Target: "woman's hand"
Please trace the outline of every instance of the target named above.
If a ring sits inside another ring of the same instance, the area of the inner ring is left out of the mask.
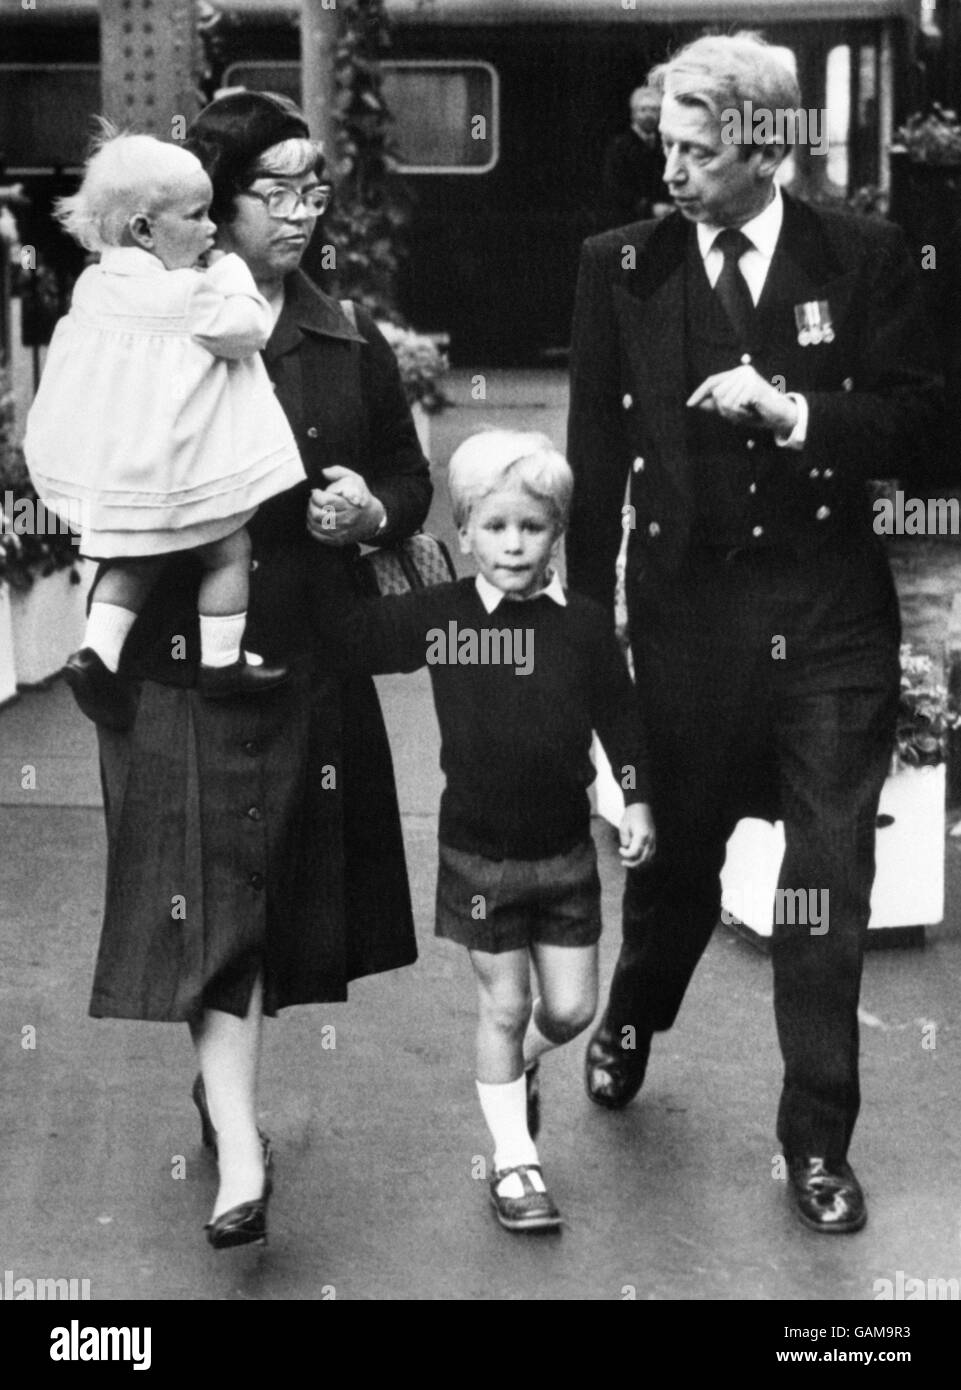
[[[361,475],[347,468],[337,466],[322,470],[331,483],[327,488],[313,490],[308,504],[307,527],[309,534],[318,541],[333,546],[343,546],[353,543],[370,541],[376,534],[385,515],[383,504],[370,492],[365,481]]]
[[[655,853],[656,839],[654,822],[650,806],[646,803],[635,803],[626,807],[619,826],[620,856],[625,867],[633,868],[649,861]]]

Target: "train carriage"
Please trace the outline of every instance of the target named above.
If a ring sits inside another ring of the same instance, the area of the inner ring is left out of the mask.
[[[403,310],[420,328],[450,333],[454,361],[496,364],[534,363],[561,357],[567,342],[578,246],[599,224],[601,167],[606,141],[626,124],[628,94],[671,49],[708,28],[752,27],[792,51],[806,107],[827,113],[832,146],[826,155],[798,146],[789,171],[798,188],[815,196],[889,186],[887,144],[892,126],[919,102],[917,0],[660,0],[389,0],[395,35],[385,83],[401,165],[415,205],[402,287]],[[81,162],[90,113],[100,105],[98,7],[89,0],[47,0],[28,10],[17,0],[0,0],[0,145],[6,162],[1,178],[25,180],[41,214],[71,168]],[[213,84],[263,86],[300,96],[298,4],[290,0],[222,0],[213,53]]]

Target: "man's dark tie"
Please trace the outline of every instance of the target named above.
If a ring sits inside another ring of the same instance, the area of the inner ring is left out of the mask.
[[[721,251],[724,258],[723,267],[714,288],[741,342],[748,341],[753,323],[755,310],[750,291],[739,267],[739,259],[746,251],[755,249],[752,242],[739,229],[727,228],[718,233],[712,246]]]

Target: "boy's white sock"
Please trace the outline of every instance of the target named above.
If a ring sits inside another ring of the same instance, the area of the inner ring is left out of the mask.
[[[481,1108],[494,1142],[494,1170],[539,1163],[537,1149],[528,1132],[526,1116],[526,1083],[523,1075],[514,1082],[496,1084],[476,1082]],[[524,1189],[518,1174],[513,1174],[497,1189],[505,1196],[522,1196]],[[531,1174],[531,1181],[537,1190],[544,1190],[537,1174]]]
[[[242,640],[246,624],[247,612],[223,616],[199,615],[201,662],[206,667],[226,667],[240,661]]]
[[[529,1069],[542,1055],[558,1045],[546,1037],[539,1029],[536,1023],[536,1017],[541,1002],[539,998],[535,999],[523,1044],[523,1057],[525,1069]]]
[[[138,615],[134,611],[112,603],[93,601],[87,618],[82,646],[92,648],[99,656],[109,671],[117,673],[124,643]]]

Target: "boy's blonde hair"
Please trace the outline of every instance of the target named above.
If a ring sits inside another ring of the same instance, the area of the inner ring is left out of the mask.
[[[455,451],[449,463],[448,484],[456,526],[460,529],[467,524],[473,504],[500,489],[509,481],[518,483],[532,496],[549,505],[554,512],[556,529],[561,533],[567,526],[573,489],[573,475],[568,463],[545,434],[489,428],[470,436]]]
[[[75,195],[58,199],[55,205],[55,215],[70,235],[89,251],[97,252],[120,245],[131,218],[140,213],[149,214],[161,209],[185,182],[204,170],[199,160],[180,146],[162,141],[152,136],[119,131],[102,118],[94,150],[87,162],[81,187]]]

